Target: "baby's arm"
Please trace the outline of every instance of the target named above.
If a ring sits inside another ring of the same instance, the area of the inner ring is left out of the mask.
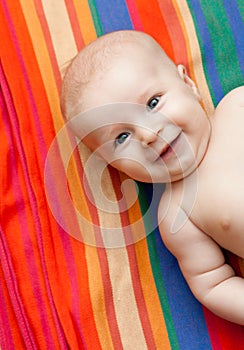
[[[188,284],[196,298],[204,305],[213,312],[221,317],[233,322],[244,325],[244,279],[240,277],[235,276],[234,270],[225,262],[224,256],[219,246],[208,236],[199,229],[188,219],[183,227],[176,233],[170,233],[170,228],[175,217],[175,211],[172,207],[167,214],[167,216],[159,225],[163,240],[170,251],[174,254],[178,261],[182,272]]]

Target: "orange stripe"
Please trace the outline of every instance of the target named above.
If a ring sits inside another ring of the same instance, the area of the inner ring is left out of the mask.
[[[89,5],[87,0],[73,0],[74,8],[75,6],[76,13],[79,23],[81,32],[82,32],[84,43],[86,45],[92,41],[96,39],[97,36],[90,10]]]
[[[69,259],[73,258],[72,259],[73,268],[71,272],[75,277],[74,283],[78,284],[74,286],[73,291],[76,289],[78,292],[78,294],[73,296],[75,304],[76,305],[72,305],[72,309],[71,309],[74,313],[74,317],[79,317],[81,328],[81,332],[75,328],[73,336],[77,338],[76,332],[84,337],[85,343],[88,349],[96,348],[100,349],[100,342],[98,334],[94,311],[93,306],[93,301],[95,301],[90,298],[92,297],[90,279],[96,277],[89,275],[90,271],[88,264],[89,261],[91,263],[90,259],[87,261],[87,247],[83,244],[74,239],[70,239],[71,246],[72,250],[72,256],[69,256]],[[71,280],[73,279],[70,274],[69,279]],[[95,260],[93,268],[96,266]],[[77,327],[80,325],[78,323]],[[99,273],[99,269],[97,272]]]
[[[180,10],[177,4],[177,0],[173,0],[172,2],[176,12],[178,16],[178,20],[181,26],[181,33],[183,34],[181,38],[184,42],[184,49],[185,47],[184,54],[185,62],[187,66],[188,71],[191,77],[194,79],[195,75],[194,74],[194,69],[193,67],[195,63],[193,63],[192,57],[192,53],[190,49],[189,38],[187,34],[185,23],[184,23],[182,10]],[[185,12],[184,14],[185,18],[188,14],[188,17],[189,15],[190,14]],[[189,17],[188,20],[187,22],[189,21]]]

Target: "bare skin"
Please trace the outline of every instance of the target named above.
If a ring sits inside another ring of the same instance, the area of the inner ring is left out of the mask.
[[[188,76],[183,66],[177,67],[168,60],[160,47],[142,33],[135,33],[136,44],[128,38],[125,31],[124,50],[117,50],[120,54],[110,60],[109,69],[95,73],[84,88],[76,107],[66,96],[65,91],[72,89],[72,80],[75,70],[66,76],[61,104],[66,118],[71,120],[72,128],[91,150],[100,154],[106,161],[133,178],[141,181],[168,182],[158,210],[159,226],[162,238],[170,251],[176,256],[183,274],[197,299],[215,313],[228,320],[244,325],[244,279],[236,276],[232,268],[226,264],[221,248],[227,249],[244,259],[244,217],[239,209],[244,207],[244,184],[243,180],[244,168],[244,142],[243,138],[244,122],[244,87],[237,88],[227,95],[218,106],[213,117],[208,118],[200,103],[200,97],[194,83]],[[78,55],[77,60],[82,62],[82,55]],[[86,117],[83,111],[90,111]],[[73,118],[80,111],[80,117]],[[66,112],[72,110],[73,115]]]
[[[241,209],[244,205],[244,186],[242,176],[244,172],[244,152],[242,130],[244,126],[244,108],[243,104],[244,88],[242,87],[234,90],[225,97],[216,109],[215,114],[211,120],[212,128],[212,133],[207,151],[204,158],[198,168],[198,189],[194,205],[190,214],[181,205],[182,192],[191,188],[191,180],[195,181],[194,174],[189,175],[187,186],[181,181],[173,183],[170,192],[172,196],[169,207],[165,209],[165,196],[169,195],[169,190],[163,195],[159,208],[159,218],[164,217],[159,226],[164,241],[170,251],[176,256],[182,272],[190,287],[197,299],[216,314],[230,321],[244,325],[244,278],[236,277],[232,268],[226,263],[220,246],[244,258],[244,220]],[[170,228],[176,216],[180,206],[186,217],[185,224],[174,234],[170,233]]]

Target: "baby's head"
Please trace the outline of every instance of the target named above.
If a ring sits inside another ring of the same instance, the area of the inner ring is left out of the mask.
[[[182,65],[177,66],[172,62],[154,39],[147,34],[135,31],[119,31],[102,36],[83,49],[74,59],[68,69],[64,78],[61,95],[61,106],[63,114],[74,132],[91,150],[95,151],[116,168],[138,180],[148,182],[161,182],[176,181],[193,171],[204,155],[208,143],[210,131],[209,124],[204,111],[199,102],[199,97],[195,84],[188,76]]]

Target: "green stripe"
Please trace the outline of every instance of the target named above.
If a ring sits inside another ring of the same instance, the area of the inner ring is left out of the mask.
[[[215,106],[217,102],[217,100],[216,102],[214,90],[212,86],[212,84],[208,71],[205,59],[205,54],[206,54],[203,43],[200,31],[199,30],[199,24],[196,17],[195,13],[191,5],[191,1],[187,1],[189,9],[190,10],[196,32],[197,37],[201,55],[202,60],[202,64],[204,72],[204,73],[207,83],[211,97],[214,104]]]
[[[158,294],[160,302],[163,312],[165,322],[170,343],[172,349],[176,350],[180,349],[176,332],[173,321],[169,303],[168,302],[168,298],[165,287],[160,267],[160,263],[158,258],[155,239],[153,232],[152,234],[148,236],[147,241],[148,246],[151,265]]]
[[[227,16],[221,0],[210,1],[208,0],[201,0],[201,4],[210,35],[216,64],[219,77],[223,90],[224,94],[228,93],[230,89],[230,81],[242,81],[243,78],[239,63],[234,40],[230,25],[229,24]]]
[[[177,337],[172,316],[164,283],[160,267],[160,263],[158,258],[156,244],[154,236],[152,223],[148,215],[145,217],[147,218],[144,222],[145,229],[147,233],[152,232],[147,237],[147,242],[149,253],[150,261],[155,283],[157,290],[160,302],[164,317],[169,339],[172,349],[179,350],[179,346]],[[139,191],[138,196],[139,201],[142,215],[145,218],[144,214],[147,212],[149,203],[148,204],[148,199],[146,194],[143,188],[143,184],[137,183]]]
[[[242,0],[237,0],[237,5],[241,16],[244,23],[244,1]]]
[[[95,2],[92,0],[88,0],[88,3],[90,8],[91,14],[93,21],[95,27],[96,33],[98,37],[104,34],[103,31],[102,26],[98,12],[96,6]]]

